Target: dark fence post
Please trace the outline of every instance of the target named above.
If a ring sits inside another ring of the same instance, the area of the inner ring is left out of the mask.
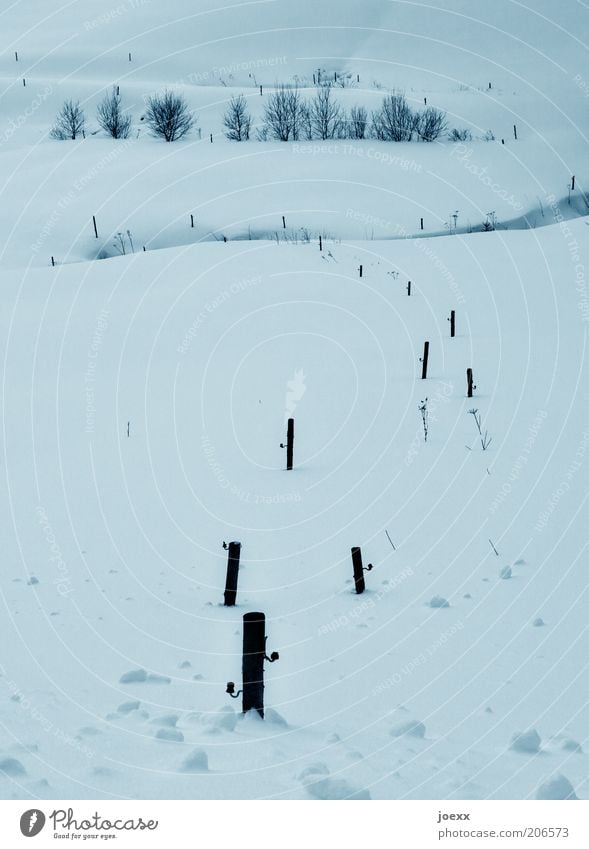
[[[421,217],[420,222],[420,228],[423,232],[424,226],[424,221],[423,217]]]
[[[407,286],[407,293],[409,297],[411,294],[411,282],[409,279]]]
[[[424,348],[422,362],[422,379],[427,379],[427,372],[429,353],[429,341],[424,342]]]
[[[517,140],[518,136],[517,135],[517,128],[515,124],[513,126],[514,135],[514,139]]]
[[[94,215],[93,218],[93,225],[95,234],[95,238],[98,239],[98,235],[97,228],[96,219]]]
[[[241,544],[240,542],[232,541],[228,545],[224,543],[224,547],[228,548],[228,557],[224,601],[224,606],[235,606],[236,600]]]
[[[287,470],[292,470],[293,466],[294,433],[294,419],[289,417],[287,425],[287,444],[281,443],[279,447],[287,449]]]
[[[467,368],[467,397],[473,397],[473,373],[472,368]]]
[[[323,236],[319,235],[319,248],[321,252],[322,250],[322,237]]]
[[[571,181],[571,190],[575,191],[575,175],[573,175]]]
[[[354,578],[356,593],[361,595],[365,590],[365,582],[363,572],[372,570],[373,566],[369,563],[365,570],[362,563],[361,547],[351,547]]]
[[[450,317],[450,334],[452,338],[455,337],[455,310],[451,310]]]

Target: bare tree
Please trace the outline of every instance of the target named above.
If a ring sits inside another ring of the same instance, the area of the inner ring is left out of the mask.
[[[317,90],[315,96],[311,102],[310,107],[311,122],[314,136],[320,139],[330,139],[338,137],[342,124],[343,115],[341,105],[331,97],[332,86],[330,82],[321,86]]]
[[[368,121],[368,117],[366,108],[362,106],[355,106],[351,108],[348,129],[349,137],[355,139],[363,139],[366,137],[366,133]]]
[[[98,104],[97,111],[97,120],[102,129],[115,139],[128,138],[131,130],[132,120],[131,115],[125,115],[122,108],[121,98],[117,91],[116,87],[113,87],[112,92],[106,95],[102,101]]]
[[[297,87],[281,84],[269,97],[265,107],[265,126],[270,137],[281,141],[297,140],[299,137],[303,102]]]
[[[411,140],[415,129],[416,116],[411,109],[404,95],[400,93],[394,93],[385,96],[380,109],[372,115],[372,130],[375,137],[381,140],[399,142]]]
[[[235,141],[242,141],[249,140],[252,120],[248,107],[247,101],[243,94],[236,97],[232,97],[228,105],[223,119],[225,128],[225,134],[228,139]]]
[[[426,107],[417,117],[415,124],[415,129],[420,139],[429,142],[434,141],[447,131],[446,113],[433,107]]]
[[[64,140],[69,139],[74,140],[80,135],[84,135],[85,125],[85,117],[84,112],[78,101],[66,100],[56,118],[55,124],[50,133],[50,136],[55,139]]]
[[[172,91],[166,90],[162,93],[153,95],[148,98],[145,118],[154,135],[164,138],[166,142],[172,142],[180,139],[189,133],[194,124],[194,119],[183,96],[177,94]]]

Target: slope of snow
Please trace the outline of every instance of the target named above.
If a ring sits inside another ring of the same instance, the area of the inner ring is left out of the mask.
[[[585,389],[586,293],[574,289],[569,240],[584,240],[584,222],[570,223],[570,237],[559,228],[389,243],[341,244],[330,248],[249,242],[193,246],[34,273],[4,275],[4,491],[3,500],[5,573],[1,642],[16,648],[3,662],[3,754],[19,760],[27,773],[4,785],[4,793],[56,796],[305,796],[310,792],[303,771],[313,762],[354,789],[323,783],[312,792],[350,795],[367,789],[373,797],[527,797],[557,770],[584,796],[585,755],[563,745],[567,738],[583,744],[587,717],[584,676],[586,454]],[[280,662],[267,668],[266,703],[282,717],[233,719],[224,684],[240,678],[241,615],[254,608],[267,613],[268,649],[281,651]],[[224,539],[241,539],[243,546],[237,609],[221,607],[225,569]],[[350,547],[356,544],[374,565],[364,597],[352,594]],[[285,417],[295,409],[296,469],[282,472]],[[541,737],[541,755],[510,750],[512,736],[534,728]],[[483,453],[469,409],[478,408],[494,442]],[[182,766],[195,747],[207,753],[209,771]],[[431,340],[429,380],[421,382],[419,358],[425,338]],[[430,434],[424,444],[418,407],[429,396]],[[465,399],[465,367],[475,368],[476,398]],[[457,337],[450,340],[446,316],[457,309]],[[398,732],[407,721],[423,723],[423,733]],[[449,600],[446,608],[428,604],[436,594]]]

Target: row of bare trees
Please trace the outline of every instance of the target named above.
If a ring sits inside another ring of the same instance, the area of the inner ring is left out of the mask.
[[[282,85],[270,94],[265,105],[263,121],[255,134],[259,140],[272,139],[282,141],[374,138],[385,141],[401,142],[416,139],[431,142],[440,137],[447,129],[446,114],[432,107],[427,107],[420,111],[413,111],[402,93],[386,94],[380,107],[369,115],[366,107],[355,105],[348,112],[333,96],[332,83],[319,86],[311,99],[304,98],[296,86]],[[195,125],[195,120],[184,98],[172,91],[167,90],[147,98],[143,119],[154,134],[170,143],[186,136]],[[115,139],[129,137],[132,129],[132,117],[124,110],[118,88],[113,88],[98,105],[96,118],[101,128]],[[251,138],[253,121],[245,95],[231,97],[223,118],[226,138],[235,141],[247,141]],[[73,139],[85,134],[85,115],[79,103],[69,100],[64,103],[51,132],[52,138]]]
[[[176,141],[186,135],[195,126],[195,121],[184,98],[171,91],[166,90],[147,99],[145,114],[142,118],[147,124],[155,135],[163,138],[168,142]],[[124,110],[118,87],[114,87],[98,105],[96,115],[99,126],[114,139],[124,139],[130,136],[132,129],[132,117]],[[50,134],[52,138],[63,140],[68,139],[74,140],[80,136],[85,136],[85,113],[78,101],[66,100],[58,114]]]
[[[445,113],[430,106],[420,111],[413,111],[402,93],[393,93],[385,96],[380,107],[369,115],[364,106],[353,106],[348,113],[332,94],[332,84],[326,84],[318,88],[313,98],[307,101],[295,86],[282,85],[270,95],[265,106],[263,126],[258,130],[258,137],[263,140],[270,138],[282,141],[346,138],[356,139],[375,138],[380,140],[400,142],[416,139],[430,142],[440,137],[448,129]],[[234,112],[238,102],[241,110],[248,107],[244,97],[231,100],[225,116],[225,127],[229,133],[233,125]]]

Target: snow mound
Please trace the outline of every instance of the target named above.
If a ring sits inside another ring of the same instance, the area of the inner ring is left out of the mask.
[[[174,728],[160,728],[155,735],[157,739],[166,741],[177,742],[184,742],[184,735],[178,730]]]
[[[499,577],[504,580],[510,579],[512,576],[512,571],[511,567],[508,565],[501,569],[499,573]]]
[[[285,718],[273,708],[265,708],[265,722],[284,728],[288,727],[288,724]]]
[[[193,750],[183,761],[180,767],[180,771],[190,773],[208,772],[208,756],[205,750],[199,748]]]
[[[0,760],[0,773],[4,773],[6,776],[17,777],[22,777],[26,775],[26,770],[20,761],[14,758],[9,757]]]
[[[131,670],[122,674],[118,682],[123,684],[138,683],[168,684],[171,683],[171,679],[167,676],[160,675],[155,673],[148,673],[145,669],[141,668],[139,669]]]
[[[425,737],[426,729],[425,723],[415,720],[409,720],[407,721],[398,723],[390,729],[390,735],[394,737],[408,736],[422,739]]]
[[[577,800],[578,798],[569,780],[563,774],[557,774],[544,783],[537,789],[535,798],[538,800]]]
[[[118,682],[124,684],[135,683],[142,683],[147,681],[147,671],[144,669],[138,669],[132,670],[122,674]]]
[[[126,715],[140,708],[140,701],[136,700],[132,701],[128,701],[120,704],[117,708],[118,713]]]
[[[510,746],[511,750],[527,754],[535,754],[540,751],[541,743],[541,737],[535,729],[530,730],[525,732],[518,732],[513,735]]]
[[[154,717],[151,721],[151,723],[157,725],[171,728],[175,728],[179,719],[179,714],[164,714],[160,716]]]
[[[450,605],[446,598],[436,595],[430,600],[429,605],[432,608],[448,608]]]
[[[316,799],[323,800],[370,800],[371,796],[368,790],[355,787],[345,779],[335,779],[331,777],[327,766],[322,761],[308,766],[299,774],[298,779],[303,785],[309,795]]]
[[[533,627],[541,627],[545,626],[545,624],[544,620],[540,617],[534,620],[532,624],[533,624]]]
[[[219,733],[223,731],[233,732],[236,727],[238,716],[234,709],[228,705],[222,707],[218,712],[206,715],[201,718],[207,733]]]
[[[583,753],[582,745],[575,740],[570,738],[563,741],[562,748],[565,751],[580,753]]]

